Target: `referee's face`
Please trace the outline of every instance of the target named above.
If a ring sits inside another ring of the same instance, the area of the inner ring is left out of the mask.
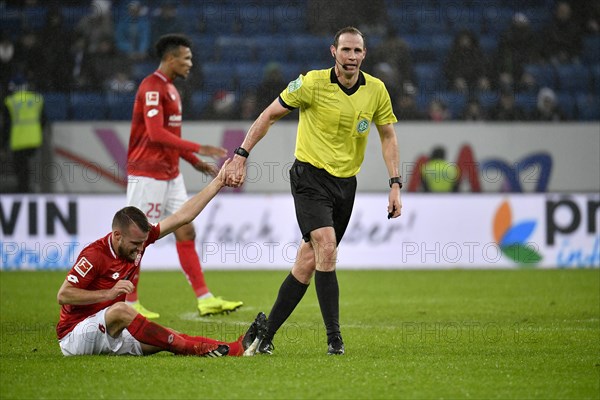
[[[331,45],[332,54],[336,61],[339,70],[345,77],[350,77],[358,73],[366,54],[366,50],[363,39],[360,35],[352,33],[345,33],[339,36],[337,49]]]
[[[175,76],[186,79],[190,72],[192,65],[192,53],[189,47],[180,46],[177,52],[173,53],[173,57],[170,63]]]

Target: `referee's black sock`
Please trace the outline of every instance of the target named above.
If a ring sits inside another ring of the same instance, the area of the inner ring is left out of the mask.
[[[280,327],[287,319],[291,314],[306,292],[309,285],[300,282],[290,273],[283,282],[279,291],[278,296],[268,317],[267,328],[267,336],[272,338]]]
[[[327,272],[323,271],[315,271],[315,284],[316,292],[327,333],[328,344],[334,336],[340,335],[339,316],[339,288],[336,274],[336,270]]]

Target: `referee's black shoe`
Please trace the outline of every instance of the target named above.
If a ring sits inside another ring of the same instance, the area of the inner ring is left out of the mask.
[[[342,336],[337,335],[328,340],[328,355],[342,355],[345,353],[345,349],[343,341],[341,337]]]
[[[258,347],[257,351],[258,353],[271,355],[273,353],[274,347],[273,343],[272,342],[272,338],[268,337],[269,336],[264,336],[261,341]]]
[[[267,328],[267,317],[263,312],[259,312],[255,319],[252,323],[242,339],[242,343],[244,351],[244,356],[250,356],[254,355],[262,339],[266,332]]]

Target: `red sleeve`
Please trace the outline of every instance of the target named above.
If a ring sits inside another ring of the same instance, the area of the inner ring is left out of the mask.
[[[144,248],[145,248],[151,244],[153,244],[159,238],[160,234],[160,225],[159,223],[157,224],[152,226],[151,230],[150,230],[148,238],[144,244]]]
[[[192,152],[188,151],[180,153],[180,157],[182,158],[192,165],[195,165],[199,160],[199,158]]]
[[[67,275],[67,280],[74,286],[81,289],[87,288],[100,272],[103,264],[100,256],[97,255],[93,248],[90,246],[83,250],[78,257],[76,262]]]
[[[149,139],[153,142],[169,147],[178,149],[184,151],[196,152],[200,149],[200,144],[185,140],[181,138],[164,128],[163,123],[164,119],[162,101],[163,103],[164,94],[160,87],[154,87],[150,84],[145,82],[140,89],[144,104],[143,108],[144,120]]]

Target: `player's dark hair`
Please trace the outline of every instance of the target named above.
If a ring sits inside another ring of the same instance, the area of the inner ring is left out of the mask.
[[[192,44],[189,38],[182,34],[168,34],[160,37],[155,45],[155,50],[158,57],[162,60],[167,54],[178,50],[180,46],[191,48]]]
[[[337,49],[339,42],[339,38],[342,34],[347,33],[355,34],[361,36],[363,40],[363,47],[367,47],[365,45],[365,38],[362,32],[358,29],[352,26],[348,26],[341,29],[335,34],[334,39],[333,46]]]
[[[135,224],[142,232],[146,233],[150,231],[151,226],[145,214],[141,210],[137,208],[132,206],[127,207],[123,208],[116,213],[113,219],[112,226],[113,230],[117,228],[123,230],[127,229],[131,224]]]

